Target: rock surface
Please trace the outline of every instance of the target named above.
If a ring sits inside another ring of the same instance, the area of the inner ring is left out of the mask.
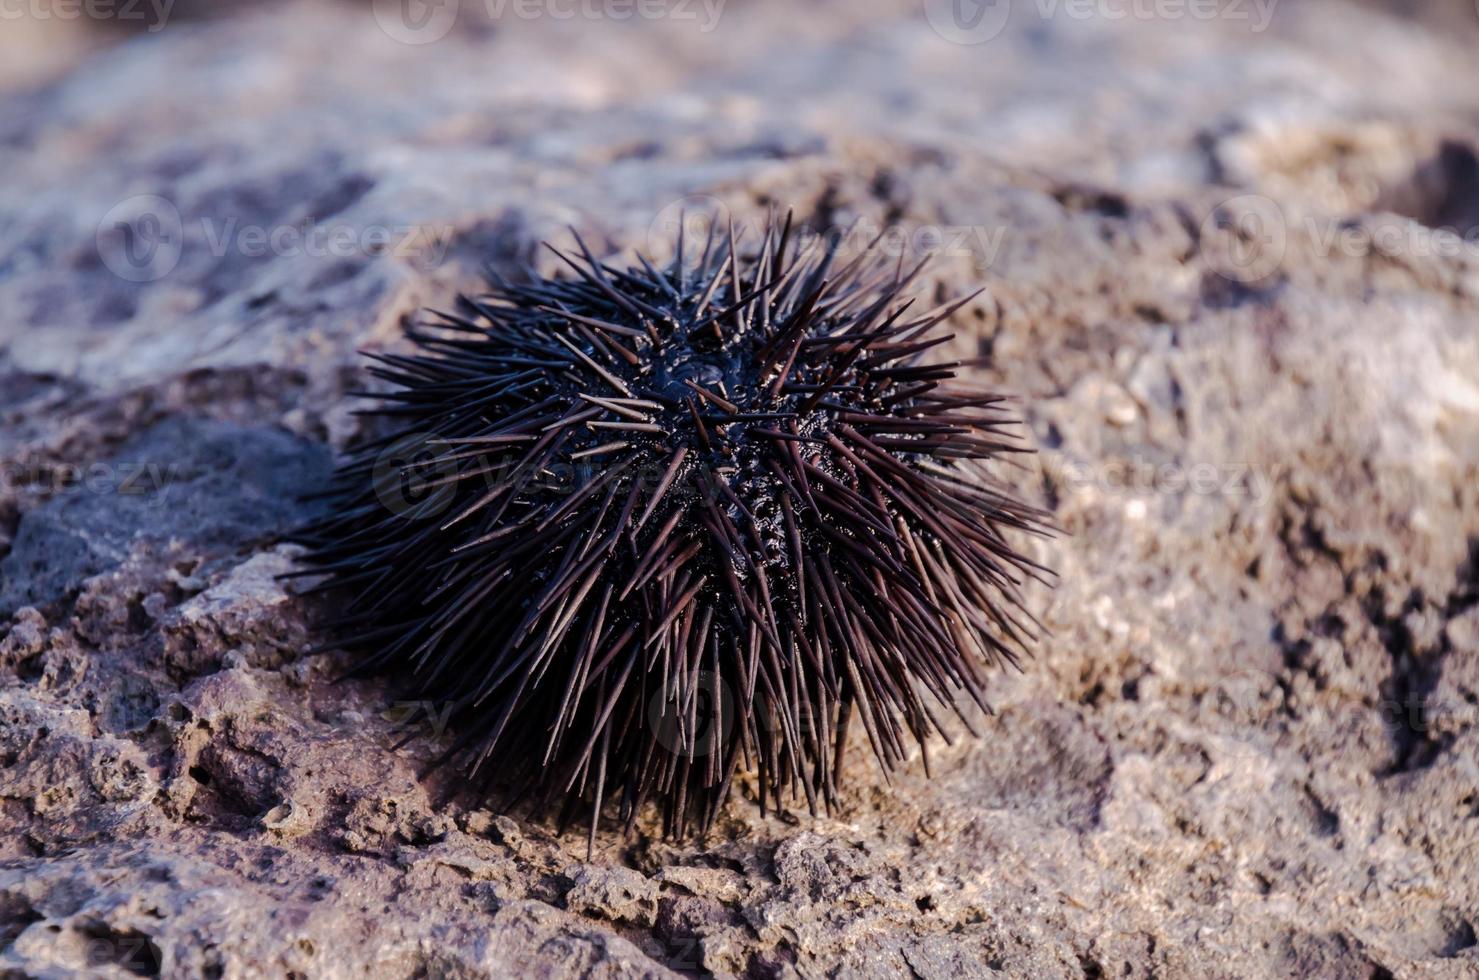
[[[1023,3],[989,40],[932,27],[948,4],[730,2],[660,19],[483,17],[471,2],[435,43],[409,44],[382,4],[283,3],[142,32],[97,54],[92,36],[49,49],[68,61],[0,75],[0,966],[6,976],[335,977],[673,976],[1472,977],[1479,961],[1479,249],[1437,229],[1479,227],[1479,14],[1460,1],[1402,20],[1395,5],[1278,4],[1221,4],[1213,21],[1164,4],[1162,17],[1086,18]],[[308,652],[314,607],[278,581],[294,554],[274,536],[302,516],[332,454],[363,434],[347,392],[361,382],[355,349],[394,348],[405,316],[473,285],[484,261],[510,268],[571,223],[608,252],[663,247],[680,209],[724,208],[742,225],[786,205],[815,228],[892,227],[906,253],[938,247],[933,282],[946,293],[988,287],[955,321],[960,352],[993,356],[987,380],[1020,395],[1039,456],[1017,475],[1023,492],[1048,503],[1065,534],[1038,547],[1062,581],[1033,599],[1051,633],[1023,674],[999,677],[981,737],[931,746],[932,780],[916,765],[887,785],[856,750],[842,812],[765,819],[742,797],[702,844],[603,835],[593,856],[528,813],[496,814],[454,797],[447,776],[419,776],[444,741],[438,706],[401,703],[386,682],[334,682],[336,658]],[[19,30],[0,37],[0,57],[35,42]]]

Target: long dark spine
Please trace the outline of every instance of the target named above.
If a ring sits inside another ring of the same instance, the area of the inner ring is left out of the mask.
[[[1008,534],[1043,530],[1043,515],[995,484],[987,464],[1021,449],[1002,397],[958,383],[960,363],[926,364],[922,358],[947,339],[935,331],[961,304],[912,315],[905,293],[917,273],[863,254],[843,265],[832,247],[797,248],[789,220],[748,253],[711,234],[696,262],[683,251],[661,272],[646,261],[624,272],[600,263],[577,237],[579,255],[558,253],[572,272],[566,279],[504,284],[409,332],[417,353],[376,355],[371,374],[392,387],[368,413],[390,418],[400,433],[361,447],[336,476],[333,514],[303,532],[311,568],[350,596],[334,629],[362,672],[400,672],[417,696],[452,704],[458,737],[447,751],[488,787],[570,815],[588,808],[594,828],[606,803],[629,829],[643,804],[658,800],[671,835],[710,827],[743,765],[757,770],[762,808],[802,799],[812,813],[835,806],[849,718],[856,716],[885,772],[941,728],[940,707],[971,723],[959,695],[985,709],[986,669],[1016,662],[1037,626],[1022,604],[1022,583],[1046,572],[1009,544]],[[387,461],[398,447],[421,453],[420,462]]]

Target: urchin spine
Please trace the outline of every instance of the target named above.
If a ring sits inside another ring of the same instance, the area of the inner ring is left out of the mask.
[[[390,418],[397,431],[357,450],[336,475],[333,513],[304,531],[309,569],[351,596],[335,628],[363,673],[399,669],[416,696],[451,703],[458,735],[445,758],[466,754],[470,773],[490,788],[560,806],[561,819],[590,806],[592,835],[609,800],[629,830],[643,802],[660,801],[668,834],[710,826],[742,765],[757,771],[761,808],[801,798],[812,812],[835,805],[843,743],[855,714],[885,772],[942,727],[937,706],[971,724],[957,693],[986,708],[984,667],[1015,662],[1036,626],[1019,594],[1023,580],[1046,572],[1008,543],[1009,532],[1042,532],[1045,515],[1006,493],[987,467],[1004,454],[1021,452],[1001,396],[959,383],[960,362],[927,364],[923,356],[949,339],[936,329],[968,299],[910,317],[907,293],[919,273],[865,251],[843,262],[835,242],[798,245],[789,217],[750,251],[711,233],[694,259],[681,235],[672,264],[617,269],[598,261],[577,235],[579,255],[560,253],[570,277],[503,283],[408,333],[419,353],[375,355],[374,375],[393,386],[368,413]],[[420,497],[396,499],[398,484],[419,473]],[[419,464],[397,458],[410,433]]]

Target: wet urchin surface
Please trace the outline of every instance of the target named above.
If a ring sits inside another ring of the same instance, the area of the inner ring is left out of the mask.
[[[660,805],[666,834],[681,835],[710,826],[741,768],[756,773],[761,809],[804,803],[813,813],[835,805],[847,727],[859,722],[886,774],[954,714],[970,730],[971,701],[985,709],[986,671],[1016,661],[1035,630],[1019,589],[1045,571],[1014,548],[1011,537],[1044,530],[1043,513],[1011,497],[991,470],[1022,449],[1004,397],[961,383],[961,362],[931,363],[931,352],[949,339],[940,325],[966,301],[918,312],[908,295],[919,272],[869,250],[845,258],[833,241],[800,242],[787,218],[746,246],[723,234],[684,244],[662,271],[646,261],[623,271],[597,261],[582,241],[559,278],[503,283],[408,331],[416,353],[375,355],[372,373],[390,386],[368,412],[389,418],[393,433],[357,449],[335,476],[328,515],[303,532],[308,568],[346,599],[332,628],[360,672],[394,675],[414,697],[449,708],[456,740],[442,761],[459,759],[477,791],[530,802],[561,820],[588,813],[593,837],[603,812],[630,827],[645,802]]]

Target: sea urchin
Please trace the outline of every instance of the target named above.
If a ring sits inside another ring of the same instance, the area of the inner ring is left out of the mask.
[[[337,629],[361,671],[399,670],[416,696],[449,706],[458,736],[446,759],[462,754],[480,787],[559,806],[561,819],[589,808],[592,833],[610,802],[628,827],[645,800],[661,804],[667,834],[709,826],[741,766],[757,772],[760,804],[804,799],[811,812],[834,805],[848,720],[856,713],[885,772],[941,727],[937,708],[955,711],[969,729],[961,693],[984,708],[984,667],[1015,660],[1035,625],[1020,603],[1021,581],[1044,571],[1008,544],[1007,533],[1043,529],[1042,513],[1010,497],[985,470],[1004,453],[1019,452],[1001,396],[959,384],[956,363],[924,364],[921,356],[949,338],[934,329],[966,301],[911,316],[906,291],[918,274],[867,249],[844,263],[836,243],[814,238],[803,248],[789,219],[768,225],[759,244],[736,248],[733,232],[690,244],[661,272],[645,259],[625,272],[599,262],[581,240],[567,277],[505,283],[408,333],[419,354],[376,354],[374,374],[395,386],[370,413],[391,417],[398,431],[358,450],[337,473],[330,514],[303,532],[311,570],[350,595]]]

